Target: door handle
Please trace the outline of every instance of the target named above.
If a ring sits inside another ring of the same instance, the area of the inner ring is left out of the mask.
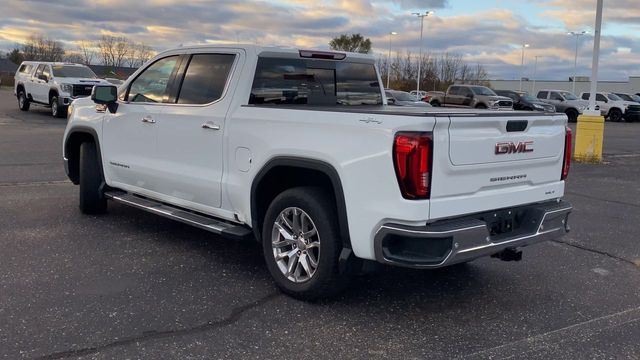
[[[201,127],[205,129],[216,130],[220,130],[220,125],[210,122],[205,122]]]
[[[157,122],[150,116],[146,116],[142,118],[142,122],[145,123],[149,123],[153,124]]]

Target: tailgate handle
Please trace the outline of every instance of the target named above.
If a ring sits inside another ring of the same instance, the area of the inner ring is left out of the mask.
[[[527,128],[528,124],[528,120],[512,120],[507,122],[507,124],[506,128],[507,132],[518,132],[523,131]]]

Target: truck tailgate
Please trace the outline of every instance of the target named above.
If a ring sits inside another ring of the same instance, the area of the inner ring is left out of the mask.
[[[525,113],[521,115],[516,113],[503,114],[487,113],[474,116],[456,115],[438,117],[434,133],[434,145],[431,196],[430,218],[435,219],[515,206],[558,198],[563,195],[564,183],[561,179],[561,175],[564,156],[566,125],[566,116]]]

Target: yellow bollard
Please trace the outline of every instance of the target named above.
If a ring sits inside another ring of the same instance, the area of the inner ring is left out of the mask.
[[[576,134],[575,139],[575,147],[573,157],[577,162],[602,162],[602,148],[604,132],[604,117],[597,115],[580,115],[577,120]]]

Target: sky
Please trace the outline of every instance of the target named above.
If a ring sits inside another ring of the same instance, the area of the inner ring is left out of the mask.
[[[387,54],[389,47],[389,31],[398,32],[392,39],[392,51],[410,51],[417,55],[420,45],[420,21],[412,12],[434,11],[433,15],[424,19],[424,51],[439,53],[449,52],[461,55],[470,64],[479,63],[488,69],[490,79],[516,79],[520,76],[522,43],[530,44],[525,53],[524,77],[533,77],[534,57],[538,55],[536,79],[564,80],[573,74],[575,39],[566,32],[588,30],[589,34],[579,39],[578,76],[590,76],[596,0],[304,0],[180,0],[0,0],[0,51],[8,51],[32,34],[40,34],[63,43],[67,49],[73,49],[83,40],[99,39],[102,35],[124,35],[137,42],[144,42],[157,51],[188,44],[237,42],[264,45],[289,46],[311,49],[327,49],[330,39],[341,34],[360,33],[372,40],[374,55]],[[605,0],[599,72],[601,80],[625,80],[630,76],[640,76],[640,0]]]

